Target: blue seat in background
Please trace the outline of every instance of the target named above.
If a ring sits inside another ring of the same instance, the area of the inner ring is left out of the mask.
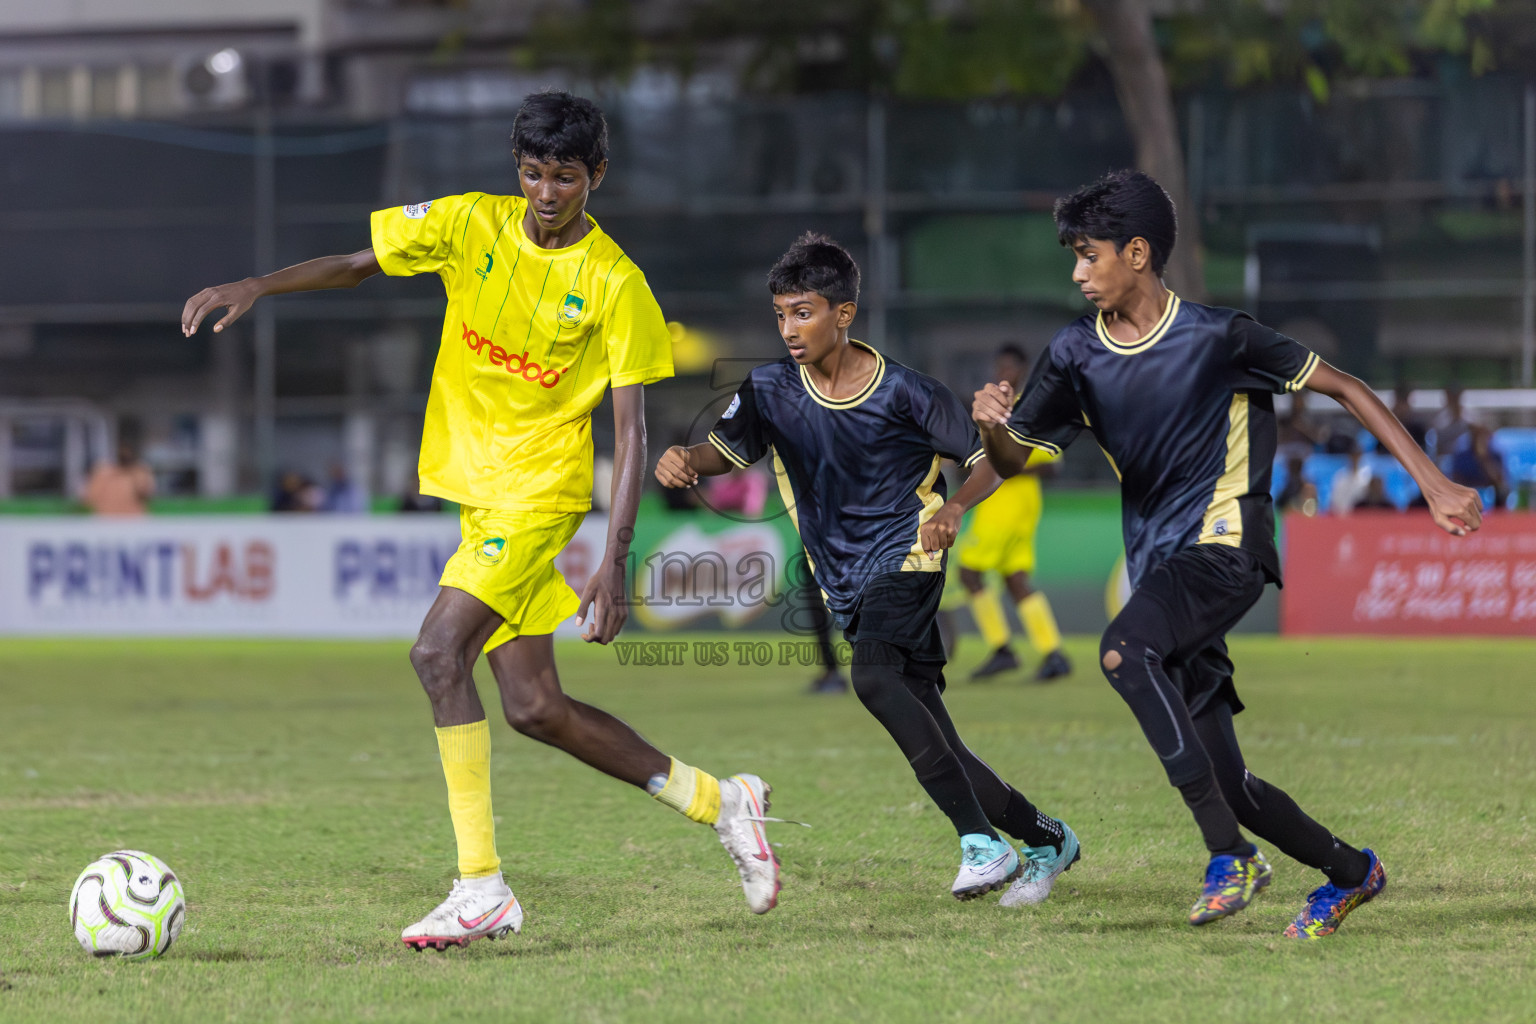
[[[1317,488],[1319,510],[1328,510],[1333,480],[1336,473],[1348,465],[1348,457],[1340,454],[1316,453],[1307,458],[1303,468],[1303,477]]]
[[[1398,509],[1406,509],[1420,494],[1419,488],[1405,468],[1391,455],[1380,452],[1362,456],[1362,461],[1374,475],[1382,479],[1387,496]],[[1319,509],[1327,511],[1335,473],[1348,466],[1348,456],[1335,454],[1317,453],[1308,456],[1303,465],[1303,478],[1317,487]],[[1271,495],[1277,497],[1287,484],[1289,475],[1284,459],[1277,458],[1273,465]]]
[[[1536,480],[1536,427],[1505,427],[1494,431],[1492,437],[1495,448],[1502,454],[1506,475],[1512,490],[1519,482]]]
[[[1375,476],[1381,478],[1387,496],[1398,509],[1406,509],[1410,503],[1420,495],[1420,489],[1406,469],[1392,456],[1383,452],[1365,456],[1363,460]]]

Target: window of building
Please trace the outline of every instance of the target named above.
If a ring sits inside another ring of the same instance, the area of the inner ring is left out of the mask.
[[[173,113],[176,108],[176,101],[173,70],[169,64],[144,65],[138,69],[139,89],[139,110],[143,116],[158,116]]]
[[[68,68],[44,68],[39,73],[39,116],[46,118],[68,118],[71,114],[72,70]]]
[[[115,67],[107,68],[98,67],[90,70],[89,107],[90,116],[96,118],[116,118],[119,114],[119,69]]]

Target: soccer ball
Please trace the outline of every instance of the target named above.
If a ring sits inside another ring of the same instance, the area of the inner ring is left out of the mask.
[[[98,957],[116,956],[126,959],[140,959],[161,955],[169,948],[184,926],[186,905],[182,887],[175,873],[160,859],[140,851],[124,850],[106,854],[86,867],[75,883],[70,898],[70,919],[77,939],[86,951]]]

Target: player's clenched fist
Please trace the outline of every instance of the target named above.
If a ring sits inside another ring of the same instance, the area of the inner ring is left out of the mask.
[[[1458,536],[1464,536],[1480,527],[1482,519],[1482,502],[1476,490],[1446,480],[1445,489],[1426,494],[1426,502],[1437,525],[1446,532]]]
[[[931,558],[937,557],[938,553],[953,546],[964,510],[961,506],[951,502],[945,504],[931,519],[920,528],[920,541],[924,551]]]
[[[656,478],[664,486],[670,488],[679,488],[693,486],[698,482],[698,474],[689,463],[687,449],[681,446],[672,446],[665,451],[658,462],[655,471]]]
[[[1011,414],[1013,403],[1013,388],[1007,381],[996,383],[988,383],[981,390],[974,392],[973,411],[973,420],[980,425],[1005,425]]]

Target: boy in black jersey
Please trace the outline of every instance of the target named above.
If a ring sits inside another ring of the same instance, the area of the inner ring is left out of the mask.
[[[1121,478],[1127,566],[1135,592],[1105,633],[1101,645],[1102,670],[1129,706],[1198,823],[1212,858],[1189,922],[1199,925],[1242,909],[1271,878],[1271,869],[1239,825],[1328,876],[1284,934],[1305,939],[1331,934],[1351,910],[1383,890],[1386,876],[1376,853],[1347,845],[1301,811],[1286,793],[1246,771],[1231,720],[1241,710],[1223,637],[1256,602],[1267,582],[1281,583],[1269,486],[1277,432],[1271,395],[1307,388],[1333,397],[1370,430],[1416,479],[1438,526],[1458,536],[1481,525],[1477,494],[1446,479],[1367,386],[1241,312],[1184,302],[1164,287],[1160,276],[1177,234],[1174,206],[1165,191],[1144,173],[1122,171],[1107,176],[1055,204],[1059,240],[1077,255],[1073,279],[1100,311],[1060,330],[1040,358],[1016,405],[1008,384],[990,384],[976,394],[973,410],[989,460],[1005,478],[1021,471],[1031,448],[1057,453],[1085,428],[1093,434]]]
[[[974,425],[961,401],[939,382],[888,359],[847,335],[857,309],[859,272],[848,252],[823,236],[807,234],[774,267],[767,278],[788,357],[753,369],[703,445],[670,448],[657,464],[656,477],[667,487],[693,486],[700,477],[746,467],[771,453],[782,494],[801,534],[815,581],[853,649],[851,672],[855,693],[896,741],[926,791],[961,836],[962,864],[951,891],[959,900],[976,897],[1016,880],[1002,900],[1003,906],[1042,902],[1056,880],[1079,856],[1078,838],[1062,823],[1043,814],[963,745],[942,701],[944,655],[936,620],[946,557],[964,512],[995,489],[999,480],[987,466]],[[947,501],[939,463],[947,457],[973,470],[954,498]],[[1024,843],[1023,859],[996,831],[1000,829]]]

